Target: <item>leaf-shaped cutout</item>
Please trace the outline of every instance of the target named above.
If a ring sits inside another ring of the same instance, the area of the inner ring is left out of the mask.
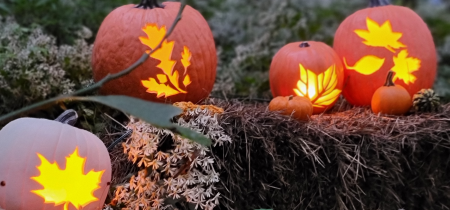
[[[163,84],[167,82],[167,76],[164,74],[157,74],[157,77],[160,83]]]
[[[185,69],[184,75],[185,73],[186,75],[187,69],[191,64],[190,62],[192,55],[188,47],[184,46],[184,51],[182,53],[182,57],[181,61]]]
[[[186,75],[183,81],[184,86],[186,87],[193,81],[190,80],[190,76],[188,75]]]
[[[344,64],[347,68],[345,69],[354,70],[359,73],[365,75],[370,75],[379,70],[382,66],[384,64],[385,58],[380,58],[376,56],[372,55],[366,55],[356,62],[354,66],[349,66],[344,56],[343,60]]]
[[[160,61],[160,63],[156,66],[161,69],[166,76],[166,79],[159,75],[156,76],[161,83],[157,83],[155,79],[151,78],[148,80],[141,80],[142,84],[146,87],[148,93],[156,93],[158,98],[163,96],[167,97],[181,93],[186,93],[186,91],[180,88],[179,79],[179,72],[173,69],[178,61],[172,60],[172,55],[175,43],[174,41],[170,41],[164,40],[161,45],[161,47],[154,51],[155,52],[149,56]],[[139,37],[142,44],[146,45],[151,49],[155,48],[164,37],[166,33],[166,29],[165,25],[160,28],[155,24],[147,24],[142,30],[146,33],[148,37]],[[182,63],[185,68],[185,73],[189,64],[190,66],[191,53],[187,47],[184,47],[184,51],[182,53]],[[166,84],[167,82],[167,78],[170,84]],[[173,87],[168,86],[171,84]],[[150,51],[146,51],[147,53]]]
[[[323,72],[318,75],[312,71],[304,68],[302,64],[299,64],[300,79],[297,83],[297,88],[293,89],[296,94],[303,97],[308,97],[312,102],[314,107],[323,108],[331,104],[336,101],[340,94],[342,90],[335,89],[338,83],[337,73],[334,65],[330,66],[327,70]]]
[[[396,53],[394,49],[398,49],[402,47],[407,47],[398,40],[402,37],[402,32],[393,32],[391,24],[389,20],[385,21],[381,26],[375,21],[367,17],[366,20],[367,30],[360,29],[356,29],[354,32],[360,37],[366,40],[362,42],[368,46],[377,47],[384,47],[394,53]]]
[[[417,58],[412,57],[408,57],[408,52],[406,49],[401,51],[398,55],[393,57],[393,60],[395,65],[391,70],[395,72],[395,74],[393,78],[393,80],[399,79],[403,80],[406,85],[410,84],[415,82],[417,78],[411,73],[417,71],[418,71],[421,65],[421,60]]]
[[[164,37],[166,33],[166,28],[167,27],[163,26],[160,28],[158,28],[156,24],[145,24],[147,25],[143,27],[142,30],[146,33],[147,37],[139,37],[140,40],[142,44],[147,45],[150,49],[154,49],[161,41]]]
[[[44,198],[46,203],[55,203],[55,205],[65,204],[65,209],[70,202],[78,209],[85,206],[91,202],[98,200],[92,193],[100,187],[99,184],[104,171],[94,171],[92,170],[85,174],[84,173],[84,169],[86,158],[83,158],[78,155],[78,148],[66,158],[66,166],[64,170],[60,169],[57,163],[51,163],[42,155],[38,153],[38,156],[42,163],[37,167],[40,172],[40,176],[32,177],[30,178],[42,185],[44,189],[34,190],[30,191]]]
[[[167,97],[178,94],[180,92],[176,90],[165,84],[160,84],[153,78],[149,78],[149,80],[142,80],[141,82],[143,86],[147,88],[147,92],[150,93],[155,93],[157,94],[157,98],[159,98],[163,96]]]

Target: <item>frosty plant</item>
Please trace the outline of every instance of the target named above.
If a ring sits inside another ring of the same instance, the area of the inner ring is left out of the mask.
[[[174,21],[170,28],[160,41],[156,45],[152,46],[152,50],[143,54],[140,59],[129,67],[117,73],[108,75],[101,80],[90,86],[74,92],[42,101],[12,112],[0,117],[0,122],[4,122],[16,118],[21,115],[42,109],[49,106],[69,100],[90,101],[100,103],[122,111],[140,118],[157,127],[162,128],[166,128],[187,138],[205,145],[209,145],[211,142],[208,138],[190,129],[171,123],[171,118],[181,113],[180,109],[170,105],[157,103],[148,102],[143,100],[131,97],[114,95],[106,96],[79,96],[93,91],[101,87],[107,82],[125,75],[129,73],[148,59],[148,57],[157,52],[166,41],[167,37],[171,34],[174,28],[180,20],[185,4],[182,4]]]
[[[219,181],[219,175],[214,166],[215,161],[210,153],[210,149],[164,129],[159,129],[140,120],[132,119],[127,126],[133,133],[123,145],[124,153],[128,155],[128,159],[142,169],[131,177],[128,183],[119,185],[116,189],[114,198],[110,205],[120,208],[156,210],[163,209],[173,209],[177,203],[187,203],[191,209],[213,209],[219,202],[220,195],[217,191],[215,186]],[[185,110],[176,123],[182,126],[201,132],[211,139],[215,146],[221,146],[225,143],[231,143],[231,138],[224,133],[224,129],[219,125],[218,116],[224,110],[218,110],[215,106],[199,107]],[[167,148],[161,147],[167,140],[172,147]],[[183,103],[175,106],[184,107]]]

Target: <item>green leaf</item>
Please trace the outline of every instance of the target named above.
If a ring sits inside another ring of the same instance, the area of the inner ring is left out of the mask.
[[[188,128],[175,125],[177,133],[178,133],[182,136],[189,139],[194,140],[194,138],[197,143],[207,146],[210,146],[211,144],[211,140],[205,136]]]
[[[184,137],[199,143],[203,145],[207,146],[211,145],[211,140],[205,136],[199,133],[188,128],[185,128],[172,123],[171,120],[173,117],[178,115],[182,113],[182,110],[174,106],[167,104],[151,102],[136,98],[126,96],[113,95],[109,96],[97,96],[75,97],[71,97],[71,99],[79,100],[84,101],[91,101],[103,104],[122,111],[128,114],[132,115],[141,119],[157,127],[162,128],[168,129],[178,133]]]
[[[166,104],[160,103],[149,102],[144,100],[132,97],[117,95],[113,95],[109,96],[97,96],[75,97],[73,98],[80,100],[87,101],[91,101],[103,104],[122,111],[129,114],[139,118],[157,127],[164,128],[173,128],[174,124],[170,121],[173,117],[182,113],[182,110],[174,106]]]

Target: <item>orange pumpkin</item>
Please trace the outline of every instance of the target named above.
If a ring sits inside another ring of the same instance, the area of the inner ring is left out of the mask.
[[[0,132],[0,209],[23,210],[37,209],[56,210],[67,209],[101,210],[109,190],[109,183],[111,179],[111,165],[109,155],[106,148],[101,140],[91,133],[59,122],[43,119],[21,118],[8,123]]]
[[[185,6],[181,19],[167,40],[163,43],[161,48],[157,50],[141,65],[127,75],[109,82],[100,89],[101,94],[126,95],[156,102],[167,102],[190,101],[196,103],[209,96],[215,82],[217,58],[213,36],[208,24],[201,14],[190,6]],[[112,73],[116,73],[128,67],[138,60],[144,52],[148,52],[157,46],[171,26],[180,8],[180,2],[165,2],[160,5],[154,1],[143,0],[138,6],[131,4],[119,7],[113,11],[105,18],[100,27],[94,43],[92,62],[94,80],[99,81],[107,75]]]
[[[293,95],[285,97],[281,96],[280,96],[273,98],[269,104],[269,110],[272,111],[280,111],[284,115],[292,115],[293,118],[302,121],[308,121],[311,116],[312,116],[313,110],[313,106],[311,102],[308,98],[297,96],[291,96]]]
[[[393,72],[391,70],[388,74],[385,85],[377,89],[373,95],[371,102],[371,108],[374,113],[380,113],[392,115],[402,115],[408,112],[412,105],[412,101],[411,97],[406,89],[400,85],[395,85],[392,81],[393,76]]]
[[[436,76],[437,59],[435,47],[432,36],[425,22],[411,9],[401,6],[388,5],[383,0],[371,0],[371,7],[357,11],[342,22],[336,32],[334,39],[334,49],[343,61],[346,80],[343,95],[347,101],[354,105],[361,106],[370,105],[372,96],[378,87],[382,86],[388,71],[393,70],[395,74],[393,79],[394,83],[403,86],[409,92],[410,96],[422,89],[432,87]]]
[[[269,74],[271,91],[274,97],[283,96],[296,95],[309,98],[313,105],[314,109],[313,114],[321,113],[333,106],[337,100],[343,87],[344,78],[343,75],[343,67],[340,59],[331,47],[321,42],[307,41],[309,42],[298,42],[287,44],[279,50],[273,58],[270,68]]]

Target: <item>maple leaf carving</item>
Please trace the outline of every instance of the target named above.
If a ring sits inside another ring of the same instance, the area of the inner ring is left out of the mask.
[[[65,204],[64,209],[68,208],[69,203],[71,203],[78,209],[79,209],[94,201],[99,200],[92,193],[100,187],[99,184],[104,171],[95,171],[91,170],[86,174],[84,174],[84,167],[86,159],[79,156],[78,153],[78,148],[76,148],[74,152],[66,158],[66,167],[64,170],[60,169],[57,163],[51,163],[42,155],[38,153],[38,156],[41,161],[41,165],[37,166],[38,170],[40,171],[40,175],[35,177],[30,177],[43,186],[43,189],[35,190],[30,191],[44,198],[46,203],[55,203],[55,205]]]
[[[385,21],[381,26],[375,21],[367,17],[366,20],[367,30],[360,29],[356,29],[354,32],[360,37],[364,39],[363,43],[369,46],[378,47],[384,47],[390,51],[395,53],[394,49],[398,49],[406,46],[398,40],[402,37],[402,32],[393,32],[391,24],[389,20]]]
[[[380,58],[376,56],[372,55],[367,55],[362,58],[356,62],[354,66],[349,66],[344,56],[343,60],[344,64],[346,67],[346,69],[354,70],[361,74],[368,75],[372,74],[380,69],[383,64],[384,64],[385,58]]]
[[[143,86],[147,88],[147,92],[149,93],[153,93],[157,94],[157,98],[159,98],[165,96],[166,98],[173,95],[179,94],[179,91],[176,90],[165,84],[161,84],[157,82],[154,78],[149,78],[149,80],[142,80],[141,82]]]
[[[164,40],[160,48],[155,51],[149,56],[160,61],[160,63],[156,66],[163,71],[165,77],[161,74],[156,75],[161,84],[154,78],[149,78],[149,80],[142,80],[141,82],[143,86],[147,88],[147,93],[156,93],[158,98],[163,96],[167,97],[181,93],[187,93],[186,90],[182,89],[179,84],[179,79],[180,75],[178,71],[173,69],[177,61],[171,59],[175,42]],[[165,25],[160,28],[155,24],[148,24],[142,29],[147,35],[147,37],[139,37],[141,43],[147,46],[151,49],[154,49],[161,41],[164,37],[167,31]],[[191,65],[190,60],[192,55],[188,47],[184,46],[184,50],[182,53],[182,57],[181,62],[184,67],[184,73],[183,84],[185,87],[191,83],[190,77],[187,73],[187,68]],[[168,80],[171,84],[166,84]]]
[[[297,88],[294,88],[294,91],[297,95],[309,98],[313,104],[314,107],[323,108],[329,105],[335,101],[339,96],[342,90],[335,89],[338,82],[337,77],[337,73],[334,65],[330,66],[327,70],[317,75],[313,71],[304,68],[302,64],[299,64],[300,74],[300,79],[297,83]]]
[[[399,79],[403,80],[405,84],[413,83],[415,82],[417,78],[411,73],[417,71],[418,71],[421,65],[421,60],[417,58],[412,57],[408,57],[408,51],[406,50],[402,50],[398,55],[393,57],[394,64],[395,64],[393,68],[391,70],[395,72],[395,74],[393,78],[393,80]]]

